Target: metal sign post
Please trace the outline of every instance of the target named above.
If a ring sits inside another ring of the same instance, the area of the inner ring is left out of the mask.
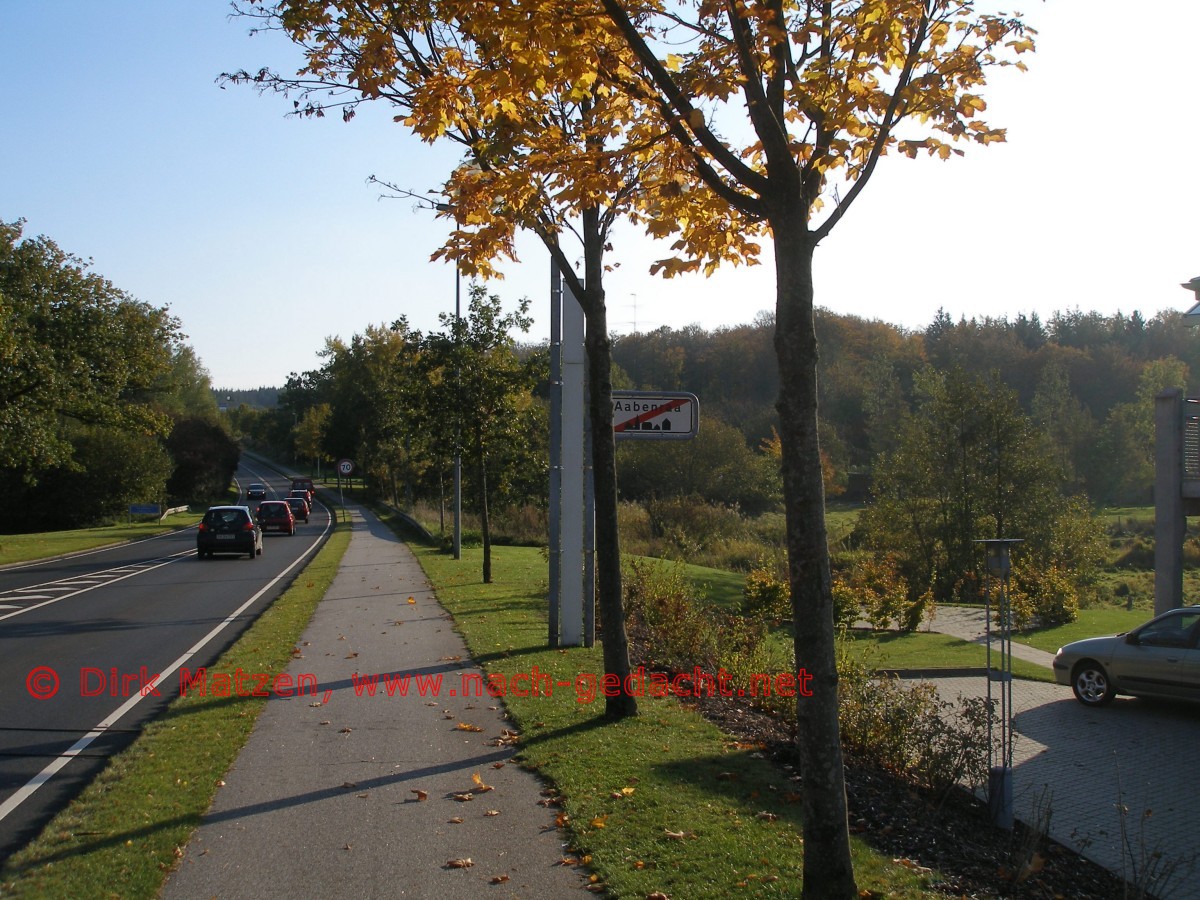
[[[337,463],[339,496],[340,506],[341,510],[339,516],[345,512],[344,499],[344,494],[342,484],[342,477],[345,476],[348,478],[354,470],[354,464],[352,460],[348,459],[342,459]]]

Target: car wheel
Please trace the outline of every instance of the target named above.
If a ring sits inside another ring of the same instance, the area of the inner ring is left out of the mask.
[[[1072,689],[1077,700],[1087,706],[1104,706],[1114,699],[1116,692],[1104,668],[1098,662],[1086,661],[1077,666],[1072,675]]]

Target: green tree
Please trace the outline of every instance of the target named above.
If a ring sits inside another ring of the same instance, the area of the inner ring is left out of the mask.
[[[752,450],[739,430],[706,414],[699,437],[685,441],[651,441],[629,440],[622,443],[618,458],[623,498],[645,502],[656,497],[679,497],[698,496],[709,502],[737,508],[751,516],[778,507],[781,499],[777,457]]]
[[[1047,438],[1068,485],[1075,487],[1082,481],[1083,460],[1089,447],[1094,443],[1097,429],[1096,422],[1076,398],[1071,388],[1068,370],[1061,360],[1054,358],[1043,368],[1031,404],[1031,417]]]
[[[0,225],[0,394],[0,469],[22,478],[35,480],[50,467],[72,468],[75,448],[62,426],[67,422],[128,429],[139,434],[163,436],[170,430],[170,419],[150,401],[155,384],[168,374],[180,338],[178,322],[165,311],[134,300],[45,237],[22,239],[23,221]]]
[[[1015,393],[994,379],[984,380],[957,369],[945,374],[929,369],[918,377],[919,406],[901,425],[894,450],[882,456],[875,468],[875,502],[864,511],[859,528],[867,546],[896,560],[914,601],[929,591],[935,602],[979,600],[984,584],[983,554],[976,541],[994,538],[1022,538],[1018,555],[1027,562],[1027,572],[1056,570],[1071,573],[1075,589],[1084,590],[1095,573],[1101,529],[1084,504],[1062,492],[1062,473],[1051,445],[1018,407]]]
[[[1165,388],[1182,387],[1188,383],[1189,372],[1185,363],[1172,357],[1150,361],[1143,366],[1137,382],[1136,399],[1113,406],[1105,419],[1088,461],[1088,491],[1101,502],[1116,504],[1141,504],[1151,502],[1154,478],[1155,433],[1154,422],[1154,397]]]
[[[103,426],[68,425],[60,433],[70,446],[70,462],[42,470],[37,484],[16,484],[0,516],[0,531],[21,532],[78,528],[124,520],[132,503],[160,502],[166,498],[165,485],[173,467],[172,459],[156,437],[126,429]]]
[[[298,454],[312,461],[314,467],[318,466],[322,458],[326,435],[331,414],[331,408],[327,402],[322,402],[309,407],[303,414],[295,428],[295,446]]]
[[[177,420],[164,445],[173,460],[173,470],[166,485],[167,494],[172,501],[205,503],[222,498],[236,471],[240,456],[240,449],[228,432],[220,423],[204,416],[193,416]]]
[[[499,296],[488,295],[483,285],[471,285],[468,308],[463,316],[440,314],[444,332],[425,337],[428,406],[434,411],[427,421],[440,423],[441,444],[460,450],[474,476],[475,507],[480,516],[483,545],[482,577],[485,584],[492,581],[490,514],[493,502],[507,494],[516,475],[530,464],[512,451],[529,443],[527,437],[536,420],[532,393],[540,368],[518,358],[513,332],[526,332],[533,322],[528,316],[529,300],[521,300],[518,311],[504,314]]]

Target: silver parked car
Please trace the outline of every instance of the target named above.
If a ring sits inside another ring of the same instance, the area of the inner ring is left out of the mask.
[[[1100,706],[1111,702],[1117,694],[1178,699],[1200,700],[1200,649],[1196,646],[1200,633],[1200,606],[1190,606],[1169,611],[1127,633],[1072,642],[1059,649],[1053,663],[1057,683],[1071,686],[1077,699],[1087,706]]]

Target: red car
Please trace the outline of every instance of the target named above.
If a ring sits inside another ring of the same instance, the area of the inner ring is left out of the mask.
[[[297,495],[285,498],[294,515],[295,519],[302,520],[306,523],[309,521],[310,511],[308,501],[304,496]]]
[[[286,501],[278,500],[262,502],[257,508],[256,519],[262,532],[277,531],[291,535],[296,533],[295,518],[291,508]]]

